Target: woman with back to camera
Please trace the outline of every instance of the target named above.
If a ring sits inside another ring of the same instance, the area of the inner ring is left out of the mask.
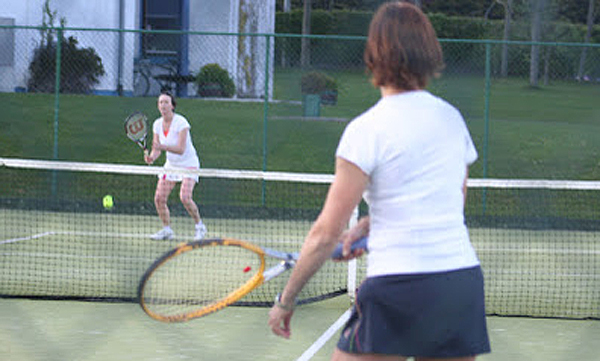
[[[381,99],[371,108],[351,122],[344,131],[336,152],[335,175],[322,210],[306,238],[297,263],[286,285],[269,314],[269,325],[275,334],[288,338],[295,300],[302,288],[328,258],[338,242],[343,241],[345,260],[360,256],[362,251],[349,252],[351,244],[363,236],[369,236],[369,250],[366,280],[361,284],[351,316],[343,330],[331,360],[387,360],[404,361],[411,357],[418,361],[444,360],[471,361],[479,354],[490,352],[485,315],[483,277],[477,256],[470,242],[464,218],[468,166],[476,160],[477,154],[461,113],[448,103],[424,90],[429,82],[444,66],[441,48],[429,19],[415,6],[401,1],[382,4],[372,19],[365,51],[365,62],[371,74],[373,84],[380,89]],[[369,216],[360,219],[353,228],[343,231],[363,195],[369,207]]]
[[[173,95],[168,92],[162,92],[158,98],[158,109],[161,115],[153,124],[153,144],[151,153],[145,157],[145,163],[152,164],[164,151],[166,152],[165,173],[159,175],[154,200],[158,215],[163,225],[162,229],[150,237],[155,240],[173,239],[174,233],[170,226],[170,213],[167,203],[168,197],[177,183],[181,181],[180,194],[180,200],[195,223],[195,240],[200,240],[206,235],[207,229],[203,223],[197,206],[192,197],[194,188],[199,179],[197,174],[186,174],[168,173],[168,169],[186,169],[195,170],[199,169],[200,165],[196,150],[191,140],[190,125],[186,118],[179,114],[175,113],[176,101]]]

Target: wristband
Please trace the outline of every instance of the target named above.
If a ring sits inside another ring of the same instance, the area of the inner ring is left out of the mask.
[[[286,311],[293,311],[295,307],[295,303],[291,304],[292,305],[287,305],[281,302],[281,298],[282,294],[280,293],[279,292],[276,296],[275,301],[275,305],[280,308]]]

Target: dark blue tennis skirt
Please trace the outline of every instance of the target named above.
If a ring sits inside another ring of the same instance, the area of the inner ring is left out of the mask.
[[[337,346],[340,350],[350,353],[357,353],[397,355],[407,357],[414,356],[438,358],[467,357],[490,352],[485,315],[483,278],[480,266],[456,271],[437,273],[372,277],[365,280],[359,288],[356,302],[351,316],[342,332]]]

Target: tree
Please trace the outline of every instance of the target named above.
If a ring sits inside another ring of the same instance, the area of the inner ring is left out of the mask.
[[[59,46],[61,50],[61,63],[59,76],[61,93],[89,93],[98,82],[100,77],[105,74],[101,59],[93,48],[80,48],[78,42],[73,36],[66,38],[63,32],[57,32],[54,23],[58,13],[50,9],[49,0],[46,0],[43,6],[43,12],[40,44],[34,51],[33,58],[29,66],[28,90],[32,92],[55,92],[56,80],[57,55]],[[64,28],[66,24],[66,18],[60,18],[60,27]]]
[[[589,0],[588,6],[587,21],[587,30],[584,41],[586,43],[590,42],[591,35],[594,23],[594,6],[595,0]],[[581,54],[577,78],[579,81],[583,80],[584,75],[586,57],[588,48],[584,47]]]
[[[558,28],[555,21],[559,16],[560,5],[562,0],[529,0],[531,23],[531,41],[533,42],[530,55],[530,86],[537,87],[540,74],[541,48],[540,42],[550,39],[556,41],[565,34],[557,33]],[[553,46],[545,46],[545,80],[549,77],[550,66],[551,62],[550,59],[554,49]]]
[[[539,78],[540,52],[540,45],[537,43],[542,41],[543,27],[545,18],[548,16],[547,12],[547,2],[550,0],[531,0],[531,40],[533,43],[531,48],[530,61],[530,85],[533,87],[537,87]]]
[[[560,0],[560,18],[573,23],[584,24],[586,23],[589,12],[589,6],[590,0]],[[594,0],[595,5],[596,9],[599,3],[598,0]]]
[[[539,42],[541,39],[542,15],[543,8],[545,4],[545,0],[532,0],[532,11],[531,34],[531,42]],[[531,48],[530,63],[530,85],[536,87],[538,86],[539,64],[539,44],[533,44]]]
[[[310,64],[310,56],[311,58],[310,49],[310,38],[305,37],[305,35],[309,35],[311,32],[311,16],[312,0],[304,0],[304,10],[302,28],[302,34],[303,36],[301,42],[301,67],[308,67]]]
[[[501,77],[508,77],[508,45],[505,41],[508,41],[510,37],[511,25],[513,6],[512,7],[513,0],[494,0],[500,4],[504,7],[505,16],[504,14],[504,26],[503,39],[505,42],[502,46],[501,61]]]

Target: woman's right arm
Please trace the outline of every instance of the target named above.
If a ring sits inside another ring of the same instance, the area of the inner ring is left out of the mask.
[[[147,164],[153,164],[156,159],[160,156],[162,152],[154,146],[154,144],[159,144],[160,142],[158,135],[159,134],[154,134],[153,137],[153,144],[152,150],[149,154],[144,156],[144,159]]]

